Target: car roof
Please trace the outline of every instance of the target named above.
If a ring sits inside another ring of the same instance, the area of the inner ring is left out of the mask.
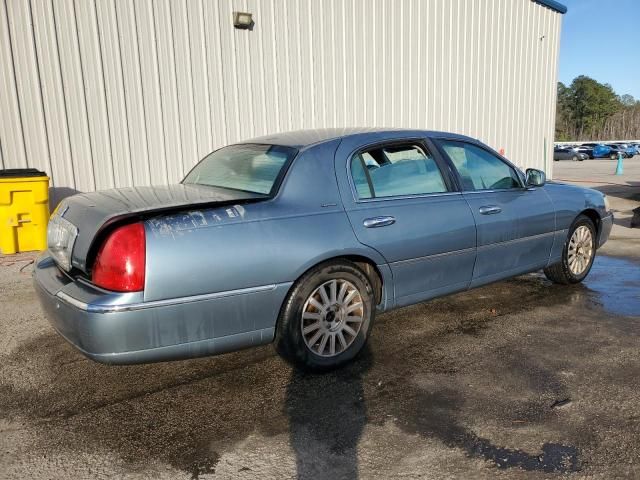
[[[396,138],[398,134],[402,135],[404,133],[409,136],[444,137],[475,142],[478,140],[462,135],[453,133],[425,130],[376,127],[347,127],[345,128],[307,129],[273,134],[246,140],[238,143],[248,143],[269,144],[293,147],[299,149],[304,149],[304,148],[338,139],[355,136],[372,137],[379,137],[385,133],[393,133]]]

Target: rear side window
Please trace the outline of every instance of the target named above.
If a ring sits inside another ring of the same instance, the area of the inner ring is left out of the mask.
[[[463,190],[467,191],[482,190],[494,190],[522,188],[517,174],[513,168],[498,157],[475,145],[463,142],[442,140],[440,143],[461,177]]]
[[[447,188],[442,175],[433,157],[424,150],[421,146],[412,144],[390,145],[373,148],[359,153],[353,156],[351,162],[351,171],[354,184],[359,198],[364,199],[425,194],[446,192]]]
[[[251,144],[240,144],[222,148],[210,154],[198,163],[182,182],[186,184],[193,184],[237,190],[266,195],[273,194],[278,180],[286,166],[296,154],[297,150],[289,147],[273,145]]]

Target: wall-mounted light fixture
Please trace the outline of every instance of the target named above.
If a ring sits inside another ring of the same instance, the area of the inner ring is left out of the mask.
[[[245,29],[252,30],[255,23],[253,20],[251,13],[243,12],[233,12],[233,17],[234,27],[238,29]]]

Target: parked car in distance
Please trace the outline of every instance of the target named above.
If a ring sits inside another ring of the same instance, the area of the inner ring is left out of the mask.
[[[634,145],[626,143],[618,143],[619,146],[624,150],[628,157],[628,158],[632,158],[634,156],[638,153],[636,148]]]
[[[587,154],[580,152],[575,148],[565,148],[555,147],[554,150],[554,157],[553,157],[555,161],[564,160],[582,161],[589,158]]]
[[[630,158],[634,156],[634,150],[630,148],[625,145],[613,144],[607,144],[606,146],[610,148],[609,159],[617,159],[620,152],[624,158]]]
[[[590,158],[609,158],[611,153],[611,148],[603,144],[593,143],[583,143],[582,146],[592,149],[592,152]]]
[[[593,147],[590,147],[581,145],[576,147],[575,146],[575,150],[586,155],[589,159],[593,159],[594,158],[593,153]]]
[[[598,191],[545,180],[544,172],[532,168],[523,172],[479,140],[451,133],[414,130],[359,129],[331,129],[274,134],[218,149],[199,162],[179,185],[127,188],[75,195],[62,201],[53,214],[48,229],[48,250],[37,259],[34,270],[35,288],[52,324],[59,333],[85,355],[97,361],[114,364],[146,363],[211,355],[274,342],[278,352],[297,365],[314,370],[332,369],[354,358],[363,347],[373,326],[375,314],[541,269],[554,283],[573,284],[582,281],[589,272],[597,250],[610,235],[613,219],[606,197]]]

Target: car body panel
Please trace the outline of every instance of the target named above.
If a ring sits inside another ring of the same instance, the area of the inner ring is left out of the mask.
[[[394,279],[394,293],[397,306],[409,304],[421,299],[431,298],[434,292],[455,291],[467,288],[472,274],[475,257],[475,227],[469,207],[460,193],[452,195],[438,195],[407,199],[363,203],[346,212],[360,242],[377,250],[384,256],[392,271]],[[395,223],[386,227],[366,228],[363,224],[365,219],[393,215]]]
[[[73,248],[72,263],[74,267],[86,272],[87,268],[86,261],[93,243],[101,230],[115,220],[121,220],[138,214],[173,210],[187,207],[235,203],[250,200],[255,201],[264,197],[256,194],[190,185],[178,184],[174,185],[145,187],[130,187],[78,194],[63,200],[57,208],[66,220],[78,227],[79,233]]]
[[[341,143],[335,155],[335,167],[343,204],[357,238],[362,243],[378,251],[389,265],[393,274],[395,305],[402,306],[439,295],[467,288],[471,277],[475,256],[475,225],[467,203],[459,192],[455,192],[362,200],[358,200],[350,175],[350,162],[352,155],[365,147],[372,147],[402,139],[414,143],[425,143],[425,134],[409,132],[403,134],[380,137],[373,135],[345,138]],[[365,228],[364,220],[391,215],[396,220],[392,225],[375,228]]]
[[[434,140],[442,155],[446,158],[452,172],[473,214],[477,232],[477,251],[472,280],[470,288],[545,266],[552,246],[555,227],[555,212],[553,204],[543,188],[526,186],[525,175],[510,162],[497,152],[475,140],[468,138],[465,142],[480,148],[492,156],[501,160],[513,169],[519,178],[520,188],[465,191],[462,187],[464,183],[440,141],[452,138],[440,136]]]
[[[221,353],[229,350],[268,343],[273,339],[275,320],[270,327],[261,328],[256,326],[256,319],[263,318],[266,312],[277,311],[292,284],[271,285],[243,292],[231,292],[227,295],[201,299],[176,299],[175,303],[165,304],[131,303],[127,298],[119,308],[100,304],[100,294],[87,286],[85,292],[75,291],[73,297],[61,294],[67,285],[60,286],[59,270],[46,252],[36,261],[35,270],[37,279],[36,288],[45,311],[55,329],[69,342],[90,358],[106,363],[138,363],[186,358]]]
[[[475,219],[477,228],[477,257],[474,270],[472,286],[476,286],[515,274],[543,267],[547,264],[552,245],[555,228],[555,208],[543,188],[521,189],[516,190],[485,192],[469,192],[464,195],[469,203]],[[479,212],[485,206],[498,206],[501,210],[498,214],[484,215]]]
[[[562,250],[568,231],[578,214],[585,211],[595,211],[601,220],[610,217],[612,213],[607,211],[602,200],[602,195],[599,191],[554,181],[546,184],[544,188],[554,204],[556,215],[556,234],[550,258],[550,263],[554,263],[560,259],[562,254]],[[603,229],[607,227],[603,224],[598,226],[600,235],[603,236]],[[605,242],[609,234],[605,231],[606,235]],[[599,247],[604,241],[599,242]]]
[[[343,257],[372,263],[381,275],[382,293],[377,309],[386,310],[540,268],[558,259],[570,225],[579,213],[586,210],[599,215],[598,246],[607,240],[613,222],[600,192],[551,182],[542,187],[512,191],[472,193],[458,191],[455,175],[432,142],[441,136],[482,144],[462,135],[413,130],[335,129],[291,133],[250,140],[245,143],[272,142],[296,147],[299,152],[291,164],[276,194],[271,198],[181,186],[128,189],[85,195],[64,200],[65,218],[77,225],[81,235],[73,250],[74,270],[63,273],[47,252],[35,263],[34,278],[38,295],[55,329],[87,356],[106,363],[134,363],[167,360],[215,354],[272,341],[283,302],[295,281],[312,267],[328,259]],[[354,151],[384,141],[425,141],[447,177],[451,192],[372,201],[356,200],[347,162]],[[86,258],[103,232],[122,221],[143,221],[146,235],[146,270],[144,291],[128,293],[110,292],[91,284]],[[381,228],[363,228],[365,218],[393,215],[397,223]],[[502,205],[504,215],[478,216],[477,209],[487,202]]]

